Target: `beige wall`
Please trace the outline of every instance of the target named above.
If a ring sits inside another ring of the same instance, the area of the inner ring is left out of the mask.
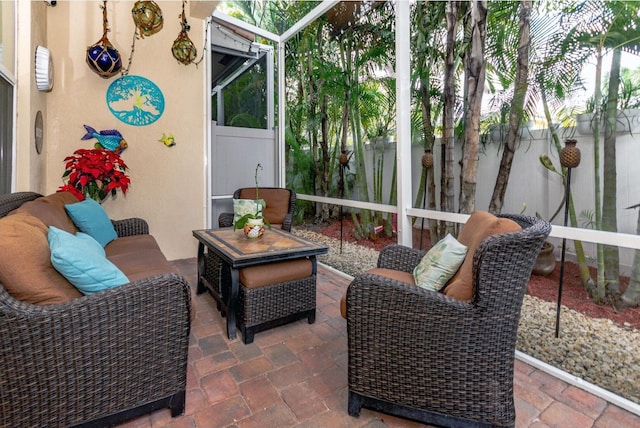
[[[35,63],[35,50],[37,45],[47,46],[46,3],[42,2],[17,2],[17,45],[18,57],[16,68],[17,119],[16,124],[16,157],[15,186],[16,190],[33,190],[39,192],[46,192],[46,184],[47,158],[45,153],[38,155],[35,149],[34,123],[37,111],[42,111],[46,128],[48,98],[46,93],[40,92],[36,88],[34,71]]]
[[[130,168],[131,186],[125,198],[119,191],[117,199],[104,201],[103,205],[111,218],[143,217],[149,222],[151,232],[156,238],[167,258],[171,260],[195,256],[197,247],[191,231],[205,226],[205,133],[207,124],[205,106],[205,64],[184,66],[172,57],[171,47],[180,30],[179,17],[182,3],[178,1],[159,2],[164,18],[164,28],[152,36],[136,40],[130,73],[148,78],[162,90],[165,100],[165,111],[161,118],[152,124],[140,127],[125,124],[112,115],[106,103],[106,90],[118,76],[105,80],[92,71],[85,62],[86,49],[102,37],[102,2],[88,1],[59,1],[56,7],[43,6],[44,2],[19,2],[31,4],[32,39],[19,44],[20,58],[28,48],[31,59],[37,42],[43,37],[43,44],[51,50],[54,62],[55,78],[51,93],[38,93],[33,82],[33,58],[29,68],[20,66],[20,87],[29,86],[26,102],[22,100],[24,93],[19,94],[18,114],[28,111],[31,117],[24,121],[19,118],[18,161],[21,166],[18,179],[18,190],[33,189],[52,194],[62,184],[63,158],[79,148],[91,148],[96,140],[81,141],[86,123],[97,130],[118,129],[130,146],[121,156]],[[107,6],[109,28],[108,38],[121,53],[124,68],[129,59],[134,28],[131,11],[134,2],[108,1]],[[42,109],[45,117],[45,139],[43,155],[34,162],[32,143],[26,143],[37,107]],[[199,60],[203,47],[204,21],[187,16],[191,29],[189,36],[197,47]],[[176,146],[169,148],[158,141],[162,134],[171,132],[175,135]],[[29,172],[22,171],[25,159],[29,159]],[[47,159],[43,166],[39,159]]]

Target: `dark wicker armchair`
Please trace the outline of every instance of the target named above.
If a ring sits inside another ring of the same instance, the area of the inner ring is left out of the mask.
[[[296,192],[290,189],[285,188],[267,187],[259,189],[260,199],[264,199],[266,203],[266,208],[263,214],[271,225],[278,225],[282,230],[291,231],[293,217],[296,201]],[[233,199],[255,199],[256,193],[255,187],[239,188],[233,194]],[[220,227],[229,227],[233,225],[233,213],[220,213],[218,221]]]
[[[285,231],[290,232],[292,227],[293,215],[296,203],[296,192],[290,189],[274,187],[260,187],[259,192],[260,198],[265,200],[266,204],[266,208],[264,212],[264,216],[273,227],[279,227]],[[213,253],[208,252],[204,254],[204,272],[209,284],[216,289],[211,291],[214,296],[221,296],[221,290],[220,283],[222,264],[221,259]],[[255,186],[237,189],[233,195],[233,199],[254,199],[256,194]],[[218,220],[218,227],[230,227],[233,225],[234,213],[220,213]],[[223,308],[218,300],[217,305],[218,311]],[[227,315],[222,309],[222,317]],[[199,290],[199,293],[204,292],[204,290]]]
[[[59,304],[35,305],[16,300],[0,285],[0,427],[66,427],[73,426],[104,427],[160,408],[169,407],[173,417],[184,413],[191,303],[189,284],[178,274],[166,274],[142,280]],[[0,217],[41,195],[29,191],[0,196]],[[141,218],[113,221],[119,237],[148,233],[147,223]]]
[[[442,294],[373,274],[364,274],[355,278],[348,288],[347,299],[349,415],[357,416],[363,407],[431,424],[446,426],[513,427],[516,421],[513,397],[513,377],[516,336],[523,298],[533,265],[543,242],[550,232],[550,224],[543,220],[518,215],[506,216],[523,226],[521,231],[500,234],[485,238],[473,255],[473,299],[468,302],[458,301]],[[394,245],[381,250],[378,267],[411,272],[424,253],[402,246]]]

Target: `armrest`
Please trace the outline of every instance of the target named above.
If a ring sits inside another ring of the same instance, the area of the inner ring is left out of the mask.
[[[285,215],[282,225],[282,230],[290,232],[292,228],[293,216],[291,213],[289,213]]]
[[[117,233],[118,237],[122,237],[145,234],[149,234],[149,228],[148,224],[144,219],[138,218],[128,218],[130,219],[115,220],[111,220]]]
[[[26,425],[36,426],[49,425],[44,420],[64,426],[75,425],[74,417],[81,414],[87,420],[147,403],[150,392],[159,397],[170,395],[185,389],[191,306],[189,285],[183,277],[175,274],[168,274],[138,281],[61,304],[38,306],[15,300],[0,286],[0,402],[11,403],[0,415],[0,426],[11,425],[10,421],[25,420]],[[39,403],[42,414],[29,416],[30,420],[23,419],[23,409],[33,407],[33,397],[57,397],[61,400],[50,406]]]
[[[421,260],[426,253],[426,251],[422,251],[398,244],[393,244],[385,247],[380,251],[378,259],[377,267],[382,268],[391,269],[411,273]]]
[[[219,227],[230,227],[233,225],[233,221],[234,215],[233,213],[221,213],[218,219],[218,223]]]

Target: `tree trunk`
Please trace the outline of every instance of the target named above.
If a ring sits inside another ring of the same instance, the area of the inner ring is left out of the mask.
[[[509,116],[509,126],[495,186],[489,207],[489,211],[497,214],[501,212],[507,187],[515,151],[520,139],[520,130],[525,100],[528,89],[529,55],[529,50],[531,42],[530,31],[530,21],[532,4],[531,0],[525,0],[520,3],[519,41],[517,53],[517,67],[515,79],[515,88]]]
[[[447,25],[446,42],[445,65],[443,92],[444,101],[443,116],[443,134],[442,138],[444,154],[442,158],[442,164],[444,169],[441,178],[441,210],[447,212],[454,212],[454,125],[455,103],[455,44],[458,27],[460,6],[460,2],[449,0],[446,9],[446,21]]]
[[[594,206],[596,225],[596,230],[602,230],[602,211],[601,198],[600,171],[600,124],[602,116],[601,109],[601,101],[602,97],[601,90],[602,68],[602,47],[598,47],[596,54],[596,72],[594,98],[594,105],[595,107],[593,123],[594,161],[594,181],[595,197]],[[597,276],[596,287],[591,297],[596,302],[604,302],[606,293],[604,275],[605,270],[604,265],[603,244],[597,243]]]
[[[478,151],[480,140],[480,114],[482,106],[482,97],[484,89],[486,63],[484,57],[486,33],[486,21],[487,11],[486,2],[475,0],[470,3],[471,19],[471,41],[465,56],[465,72],[468,101],[466,105],[463,156],[460,209],[460,213],[472,213],[475,209],[475,199],[477,179]]]
[[[320,164],[321,170],[321,188],[323,196],[328,197],[329,195],[329,168],[330,164],[329,139],[327,105],[327,97],[326,95],[322,97],[322,101],[320,105],[321,123],[321,139],[320,143],[321,155]],[[321,217],[323,221],[328,221],[330,217],[329,209],[329,205],[324,202],[321,206]]]
[[[613,51],[609,82],[605,128],[603,177],[603,195],[602,226],[604,231],[617,232],[617,183],[616,160],[616,142],[617,108],[618,93],[620,82],[621,49],[617,48]],[[619,251],[617,246],[605,245],[604,250],[604,263],[605,271],[604,276],[607,294],[616,298],[620,295],[619,280]]]

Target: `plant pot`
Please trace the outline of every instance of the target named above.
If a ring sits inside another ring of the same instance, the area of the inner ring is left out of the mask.
[[[263,236],[264,232],[264,221],[261,217],[260,219],[248,219],[244,227],[244,233],[247,239],[259,239]]]
[[[556,261],[554,253],[554,245],[547,241],[545,241],[533,267],[532,273],[536,275],[545,276],[549,275],[555,269]]]

